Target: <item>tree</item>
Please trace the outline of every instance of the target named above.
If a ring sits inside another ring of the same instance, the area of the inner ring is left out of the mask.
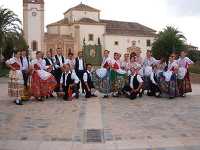
[[[12,33],[8,33],[6,38],[5,39],[4,44],[3,53],[2,53],[5,59],[6,60],[10,58],[11,57],[12,57],[13,52],[17,50],[27,49],[28,47],[28,46],[22,34],[23,33],[16,33],[10,32]]]
[[[12,54],[14,49],[15,50],[21,49],[23,48],[27,48],[27,45],[23,37],[21,26],[21,22],[17,15],[12,11],[8,9],[0,7],[0,47],[1,53],[4,57],[6,59],[10,57]]]
[[[167,60],[168,60],[169,55],[173,52],[177,53],[181,51],[179,50],[184,50],[186,46],[185,42],[186,40],[185,36],[177,29],[171,26],[167,26],[163,31],[160,31],[157,38],[153,44],[152,48],[153,56],[157,58],[158,59],[163,58]]]
[[[5,40],[8,35],[9,34],[13,32],[14,33],[19,33],[21,31],[20,24],[21,26],[21,22],[20,20],[14,12],[8,9],[0,7],[0,46],[3,45]]]

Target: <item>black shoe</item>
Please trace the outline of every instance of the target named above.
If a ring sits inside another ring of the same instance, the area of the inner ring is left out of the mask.
[[[156,92],[155,95],[155,97],[159,98],[161,95],[161,93],[160,92]]]
[[[50,97],[53,98],[54,97],[53,94],[50,94]]]
[[[17,105],[23,105],[22,100],[21,99],[17,99],[13,102]]]
[[[117,98],[120,96],[117,94],[116,95],[112,95],[112,97]]]
[[[143,94],[144,93],[139,93],[139,97],[141,98]]]
[[[109,98],[109,96],[108,95],[104,95],[103,98]]]
[[[66,97],[63,97],[64,102],[65,101],[69,101],[70,100]]]
[[[75,97],[77,100],[79,98],[79,94],[76,94]]]
[[[186,94],[181,94],[180,97],[186,97]]]
[[[85,98],[91,98],[91,95],[86,95]]]
[[[40,97],[39,99],[38,97],[38,101],[44,102],[42,101],[44,101],[44,97]]]
[[[91,97],[99,97],[97,95],[93,94],[92,93]]]

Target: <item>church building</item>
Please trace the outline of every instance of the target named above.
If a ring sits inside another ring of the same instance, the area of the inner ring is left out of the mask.
[[[139,48],[143,56],[144,56],[147,49],[151,49],[151,46],[156,36],[156,31],[150,28],[135,22],[128,22],[111,20],[107,20],[101,19],[100,14],[100,10],[84,4],[80,4],[74,7],[70,8],[65,12],[62,19],[53,23],[47,25],[47,32],[44,32],[44,17],[45,13],[44,8],[44,0],[23,0],[23,17],[24,35],[31,50],[34,51],[40,50],[45,52],[50,49],[62,48],[64,54],[67,55],[70,51],[77,55],[78,51],[83,50],[83,45],[96,45],[100,44],[102,50],[107,49],[111,51],[111,54],[118,52],[122,54],[129,52],[129,53]]]

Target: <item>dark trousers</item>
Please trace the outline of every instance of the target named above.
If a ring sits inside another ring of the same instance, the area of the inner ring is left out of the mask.
[[[89,91],[85,84],[84,82],[84,89],[86,93],[85,97],[86,96],[87,97],[91,97],[92,96],[91,89],[94,88],[95,88],[93,82],[92,83],[88,83],[89,89]]]
[[[27,89],[28,85],[28,72],[25,70],[23,70],[22,72],[24,83],[24,85]]]
[[[147,94],[149,96],[159,96],[161,92],[158,85],[153,84],[155,83],[150,82],[150,88]],[[159,93],[159,95],[155,94],[158,93]]]
[[[62,86],[64,94],[63,98],[66,99],[70,98],[69,97],[68,89],[69,91],[69,85],[63,86],[65,85]],[[78,96],[78,85],[74,85],[72,86],[71,87],[72,93],[76,93],[76,96]]]
[[[139,92],[132,92],[132,88],[128,85],[125,85],[123,89],[123,91],[124,93],[129,92],[131,92],[129,93],[131,94],[126,96],[131,99],[136,99],[139,94],[142,94],[142,87],[141,90],[137,91]]]
[[[83,94],[84,92],[84,85],[83,76],[85,71],[83,70],[78,70],[77,69],[76,74],[78,77],[80,81],[78,85],[78,91],[80,88],[80,82],[81,84]]]
[[[54,69],[53,74],[57,82],[57,85],[55,89],[54,90],[55,92],[59,92],[60,90],[60,81],[62,74],[62,70],[60,68],[55,70]]]

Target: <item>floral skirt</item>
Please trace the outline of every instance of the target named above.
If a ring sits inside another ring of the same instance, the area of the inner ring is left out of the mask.
[[[179,96],[179,91],[178,87],[177,78],[175,74],[173,74],[170,81],[166,82],[168,81],[165,81],[165,78],[161,76],[159,79],[159,87],[161,92],[161,96],[164,97],[174,97]]]
[[[99,78],[95,71],[93,72],[92,76],[92,80],[94,84],[95,88],[95,89],[100,90],[98,91],[105,94],[109,94],[111,91],[111,87],[110,74],[110,70],[108,70],[105,77],[103,78]]]
[[[185,79],[178,79],[178,86],[180,94],[184,95],[182,94],[186,93],[192,92],[192,90],[191,85],[189,72],[187,72],[184,78]]]
[[[35,97],[47,96],[53,91],[57,84],[57,83],[53,75],[48,77],[49,78],[45,80],[41,79],[41,78],[37,72],[35,70],[32,75],[31,82],[31,95]]]
[[[16,70],[16,71],[11,70],[9,74],[9,79],[10,77],[8,84],[8,95],[12,97],[19,97],[23,96],[24,88],[24,82],[22,72],[20,70]]]
[[[128,77],[127,74],[120,74],[116,72],[113,70],[111,70],[111,76],[110,81],[111,79],[112,92],[118,92],[122,90],[125,85],[128,81]]]

